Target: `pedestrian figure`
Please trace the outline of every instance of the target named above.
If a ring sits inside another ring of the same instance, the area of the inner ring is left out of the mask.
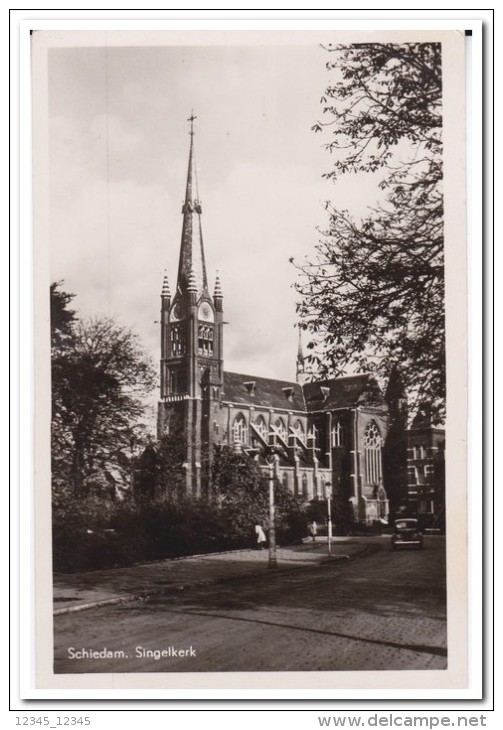
[[[257,548],[260,549],[265,549],[266,537],[263,530],[261,525],[256,523],[255,527],[255,531],[257,538]]]
[[[316,540],[317,530],[317,525],[315,521],[313,520],[309,525],[309,532],[312,538],[312,542]]]

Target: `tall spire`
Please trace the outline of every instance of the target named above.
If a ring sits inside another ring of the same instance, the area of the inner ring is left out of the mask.
[[[177,286],[181,291],[186,291],[189,279],[192,271],[199,296],[208,287],[205,263],[201,223],[201,217],[202,210],[198,195],[197,177],[194,150],[194,122],[197,117],[192,112],[188,120],[190,124],[190,144],[185,199],[182,207],[183,219]]]

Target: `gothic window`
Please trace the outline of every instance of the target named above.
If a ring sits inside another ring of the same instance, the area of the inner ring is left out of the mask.
[[[236,443],[247,444],[248,440],[248,428],[244,417],[240,412],[234,420],[233,424],[232,429],[233,442]]]
[[[303,425],[301,421],[297,420],[294,425],[292,430],[295,435],[302,443],[305,443],[305,433]]]
[[[309,430],[308,433],[308,439],[310,440],[310,444],[308,444],[308,445],[316,447],[318,434],[318,430],[314,424],[313,424]]]
[[[371,484],[379,484],[382,472],[381,465],[381,445],[382,441],[379,430],[376,423],[373,421],[367,425],[364,434],[364,442],[365,464],[367,482]]]
[[[170,371],[169,372],[169,388],[171,393],[176,393],[178,388],[178,381],[177,372],[172,370]]]
[[[283,472],[282,479],[282,484],[284,488],[288,489],[288,474],[287,472]]]
[[[341,423],[338,419],[332,427],[331,438],[331,444],[332,448],[336,447],[340,447],[344,445],[344,430]]]
[[[288,438],[288,434],[286,426],[283,420],[284,419],[279,418],[275,421],[274,425],[277,432],[280,435],[284,442],[287,442]]]
[[[258,416],[254,423],[255,428],[266,442],[268,442],[268,428],[264,418],[262,416]]]

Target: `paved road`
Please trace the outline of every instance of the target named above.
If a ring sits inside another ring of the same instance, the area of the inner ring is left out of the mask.
[[[441,537],[426,538],[424,551],[406,550],[392,553],[386,540],[368,539],[374,551],[352,561],[283,572],[265,571],[263,575],[238,578],[227,582],[170,592],[142,602],[106,607],[55,617],[55,673],[110,672],[271,671],[431,669],[444,669],[447,663],[446,640],[445,543]]]

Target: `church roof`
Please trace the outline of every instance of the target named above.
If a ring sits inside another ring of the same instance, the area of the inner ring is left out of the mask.
[[[227,402],[240,403],[260,407],[298,411],[306,411],[305,404],[301,386],[295,382],[272,379],[229,372],[224,372],[223,400]]]
[[[377,382],[372,374],[367,373],[313,382],[304,384],[303,388],[307,411],[324,410],[339,408],[350,408],[365,402],[383,402],[382,393]]]
[[[383,403],[383,396],[380,387],[372,374],[362,374],[307,383],[302,386],[298,383],[229,372],[224,372],[224,384],[223,401],[260,407],[306,412],[342,408],[352,408],[359,404]]]

